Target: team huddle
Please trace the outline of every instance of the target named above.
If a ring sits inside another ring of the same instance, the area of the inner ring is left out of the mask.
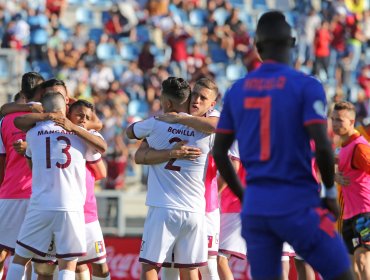
[[[148,186],[146,204],[149,208],[144,227],[139,260],[142,264],[141,279],[158,279],[160,270],[162,279],[197,280],[201,274],[202,279],[234,279],[228,263],[231,256],[246,259],[247,253],[253,279],[288,279],[284,266],[293,248],[297,254],[325,279],[346,280],[354,279],[350,257],[358,279],[370,279],[370,268],[365,264],[368,252],[370,203],[367,198],[370,192],[369,143],[353,129],[355,113],[349,102],[337,103],[332,114],[333,130],[344,141],[339,156],[339,172],[335,174],[335,162],[331,144],[327,134],[327,107],[324,89],[319,81],[289,67],[290,51],[294,44],[291,29],[282,12],[266,12],[258,21],[256,33],[256,47],[263,62],[259,68],[233,84],[225,96],[222,113],[214,109],[218,96],[216,83],[207,78],[200,78],[192,88],[183,78],[170,77],[162,82],[161,103],[164,114],[131,124],[126,130],[127,138],[143,141],[135,155],[136,163],[149,165]],[[32,272],[37,279],[52,279],[58,263],[58,279],[91,279],[86,263],[92,264],[92,279],[110,279],[106,258],[103,238],[98,220],[94,192],[94,182],[107,174],[100,156],[106,149],[106,143],[97,131],[102,127],[90,102],[70,99],[63,82],[54,79],[46,81],[37,73],[31,72],[23,76],[20,100],[2,107],[1,146],[2,183],[0,189],[0,244],[2,263],[8,253],[14,253],[6,280],[23,280],[32,260]],[[344,204],[343,239],[335,229],[333,218],[339,218],[339,209],[334,179],[343,186]],[[321,185],[314,171],[315,167],[320,176]],[[43,113],[25,113],[39,110]]]
[[[89,129],[94,118],[94,106],[88,102],[81,100],[70,102],[64,83],[54,79],[46,81],[37,73],[30,72],[23,75],[20,97],[16,102],[8,104],[3,109],[8,112],[1,122],[1,149],[4,170],[0,192],[0,211],[3,217],[0,226],[0,245],[3,264],[7,254],[14,254],[7,274],[6,279],[25,279],[26,270],[30,271],[32,279],[52,279],[57,263],[59,268],[58,279],[75,279],[75,273],[81,279],[90,279],[90,273],[86,264],[91,263],[93,272],[93,279],[110,279],[106,261],[105,247],[102,232],[98,221],[96,200],[94,193],[95,181],[106,176],[105,166],[100,155],[106,151],[106,143],[100,134],[94,130]],[[30,109],[43,106],[43,113],[27,113]]]

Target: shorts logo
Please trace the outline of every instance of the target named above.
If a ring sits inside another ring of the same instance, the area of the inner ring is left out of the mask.
[[[96,253],[101,253],[105,251],[104,245],[103,241],[99,241],[95,242],[95,247]]]
[[[140,251],[144,251],[144,249],[145,241],[143,240],[142,239]]]
[[[213,236],[208,236],[208,248],[212,248],[213,238]]]

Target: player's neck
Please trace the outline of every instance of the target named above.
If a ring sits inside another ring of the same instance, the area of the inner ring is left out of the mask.
[[[344,143],[348,142],[351,137],[355,134],[356,134],[356,130],[353,129],[353,130],[344,135],[342,135],[340,136],[342,143]]]

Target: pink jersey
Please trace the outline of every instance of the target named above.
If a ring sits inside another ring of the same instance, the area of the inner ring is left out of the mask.
[[[25,142],[26,135],[14,126],[14,119],[19,116],[26,114],[25,112],[19,112],[6,115],[2,121],[1,130],[1,139],[2,153],[6,155],[5,166],[5,170],[4,179],[0,187],[0,199],[28,199],[31,197],[32,175],[31,171],[24,156],[18,154],[14,149],[12,145],[15,142],[20,139]]]
[[[97,204],[96,199],[94,192],[95,184],[95,177],[93,172],[90,168],[88,164],[86,167],[86,200],[84,205],[84,209],[85,223],[87,224],[98,220]]]
[[[360,136],[354,140],[347,145],[341,148],[339,153],[339,157],[338,170],[343,173],[344,176],[349,177],[350,181],[350,185],[348,186],[342,187],[342,189],[344,200],[344,210],[343,219],[348,219],[352,217],[361,213],[370,212],[370,175],[363,171],[356,169],[352,168],[352,163],[353,153],[356,145],[361,144],[370,145],[363,136]]]
[[[205,190],[206,208],[206,212],[208,213],[212,212],[219,207],[218,196],[217,175],[217,168],[214,160],[211,154],[208,155],[205,183]]]
[[[221,193],[221,213],[240,213],[241,211],[241,203],[237,196],[233,193],[229,187],[227,186]],[[245,170],[241,163],[238,171],[237,174],[243,185],[244,187],[245,185],[246,172]],[[232,156],[230,157],[234,160],[240,160],[239,158]]]

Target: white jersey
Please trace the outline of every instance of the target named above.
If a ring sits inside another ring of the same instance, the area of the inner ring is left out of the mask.
[[[205,193],[204,180],[206,159],[211,147],[211,143],[210,135],[195,130],[195,129],[179,124],[171,124],[159,121],[154,118],[135,123],[133,130],[136,137],[140,139],[145,137],[150,147],[158,150],[169,149],[178,142],[184,140],[188,141],[186,145],[196,147],[201,149],[202,155],[193,161],[180,159],[172,159],[167,162],[149,166],[148,189],[146,204],[149,206],[169,208],[201,213],[205,213],[205,202],[204,195]]]
[[[54,122],[50,121],[38,123],[35,127],[28,131],[26,138],[27,144],[26,157],[32,158],[32,195],[30,201],[30,207],[39,210],[74,211],[81,211],[85,202],[86,192],[86,161],[93,161],[100,156],[95,150],[87,145],[83,140],[73,133],[65,131],[62,127],[56,126]]]

